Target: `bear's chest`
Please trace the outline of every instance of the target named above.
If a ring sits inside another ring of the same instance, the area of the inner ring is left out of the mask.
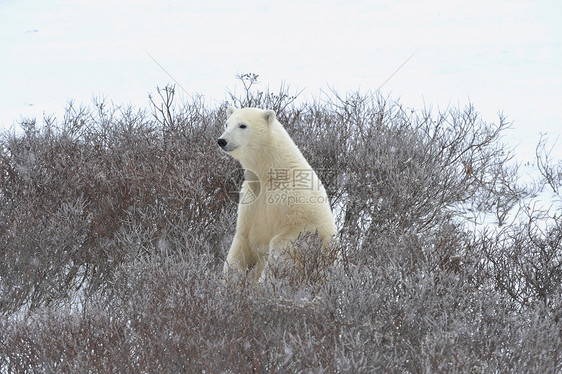
[[[272,237],[277,234],[280,228],[286,226],[286,217],[288,216],[287,205],[275,200],[269,190],[263,186],[258,191],[249,183],[245,182],[242,189],[239,203],[241,211],[244,216],[249,236],[255,240],[257,244],[264,245],[268,244]]]

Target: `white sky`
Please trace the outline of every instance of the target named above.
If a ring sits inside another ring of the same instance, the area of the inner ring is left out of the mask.
[[[466,104],[470,99],[488,122],[496,122],[500,110],[515,124],[507,139],[513,144],[519,143],[517,150],[521,160],[530,160],[540,132],[548,133],[552,141],[561,134],[562,62],[562,0],[425,1],[319,1],[167,1],[64,1],[0,0],[0,127],[7,128],[22,117],[42,117],[43,113],[61,115],[68,100],[90,105],[93,96],[106,96],[115,103],[148,107],[148,93],[172,81],[146,54],[151,53],[190,93],[204,94],[210,105],[224,101],[226,88],[235,89],[237,73],[252,72],[260,75],[260,81],[275,90],[283,80],[295,88],[305,89],[305,95],[316,95],[329,84],[339,91],[376,89],[415,51],[414,57],[381,89],[382,93],[398,97],[405,106],[419,108],[425,105],[439,108]],[[553,152],[562,160],[562,138]]]

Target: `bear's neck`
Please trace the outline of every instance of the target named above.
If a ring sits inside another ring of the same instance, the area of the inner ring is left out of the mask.
[[[242,167],[255,173],[261,178],[264,178],[271,175],[272,172],[282,172],[286,170],[305,169],[310,167],[301,152],[281,125],[275,130],[266,145],[260,153],[255,159],[242,163]]]

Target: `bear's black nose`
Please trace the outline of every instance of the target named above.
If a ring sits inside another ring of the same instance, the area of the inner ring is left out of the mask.
[[[227,145],[227,141],[225,139],[221,138],[219,138],[218,141],[218,145],[222,148],[223,148]]]

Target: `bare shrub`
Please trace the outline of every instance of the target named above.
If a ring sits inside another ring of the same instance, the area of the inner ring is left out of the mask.
[[[471,106],[437,113],[412,111],[392,100],[372,94],[328,94],[309,103],[299,103],[286,86],[274,94],[258,89],[257,75],[243,75],[243,93],[231,93],[233,104],[275,108],[282,122],[326,186],[340,229],[338,245],[325,252],[313,234],[301,237],[290,254],[304,266],[274,269],[271,277],[260,283],[243,276],[235,283],[224,284],[221,269],[234,229],[237,205],[232,196],[240,184],[236,163],[220,154],[215,143],[223,127],[226,104],[212,109],[199,98],[176,104],[174,87],[156,90],[150,111],[120,108],[99,100],[90,108],[69,107],[64,119],[49,118],[43,128],[25,120],[21,133],[3,135],[0,144],[0,371],[8,373],[45,372],[472,372],[525,372],[556,373],[562,371],[561,248],[560,213],[521,208],[518,220],[507,218],[531,191],[517,182],[517,170],[500,138],[508,125],[501,116],[496,124],[485,123]],[[498,229],[475,233],[467,215],[472,211],[495,214]],[[539,148],[541,183],[559,188],[555,163]]]
[[[543,135],[537,146],[536,151],[537,166],[544,181],[562,201],[562,160],[560,160],[556,163],[551,156],[551,151],[555,144],[553,145],[551,149],[547,149],[547,138]]]
[[[541,303],[546,307],[560,310],[558,295],[562,293],[562,222],[560,217],[552,217],[547,222],[543,217],[541,221],[540,212],[530,211],[528,221],[518,225],[511,226],[498,233],[484,235],[481,242],[482,250],[489,262],[490,270],[490,276],[494,277],[497,286],[511,296],[518,304],[528,306]]]
[[[2,140],[0,167],[2,211],[0,224],[2,235],[2,313],[12,312],[24,305],[32,308],[71,295],[81,286],[94,291],[110,279],[113,269],[124,260],[152,250],[159,243],[166,243],[172,250],[189,242],[219,242],[225,233],[214,225],[228,218],[234,207],[225,204],[228,198],[221,175],[228,172],[228,163],[217,165],[213,139],[219,125],[212,114],[206,115],[199,103],[186,104],[174,118],[173,127],[163,120],[149,121],[144,111],[136,111],[131,108],[108,107],[105,102],[97,102],[93,111],[69,105],[66,116],[59,125],[51,117],[43,128],[38,128],[34,121],[24,122],[22,135],[5,135]],[[219,247],[215,247],[216,262],[223,255]],[[172,88],[166,88],[168,94],[173,95]]]

